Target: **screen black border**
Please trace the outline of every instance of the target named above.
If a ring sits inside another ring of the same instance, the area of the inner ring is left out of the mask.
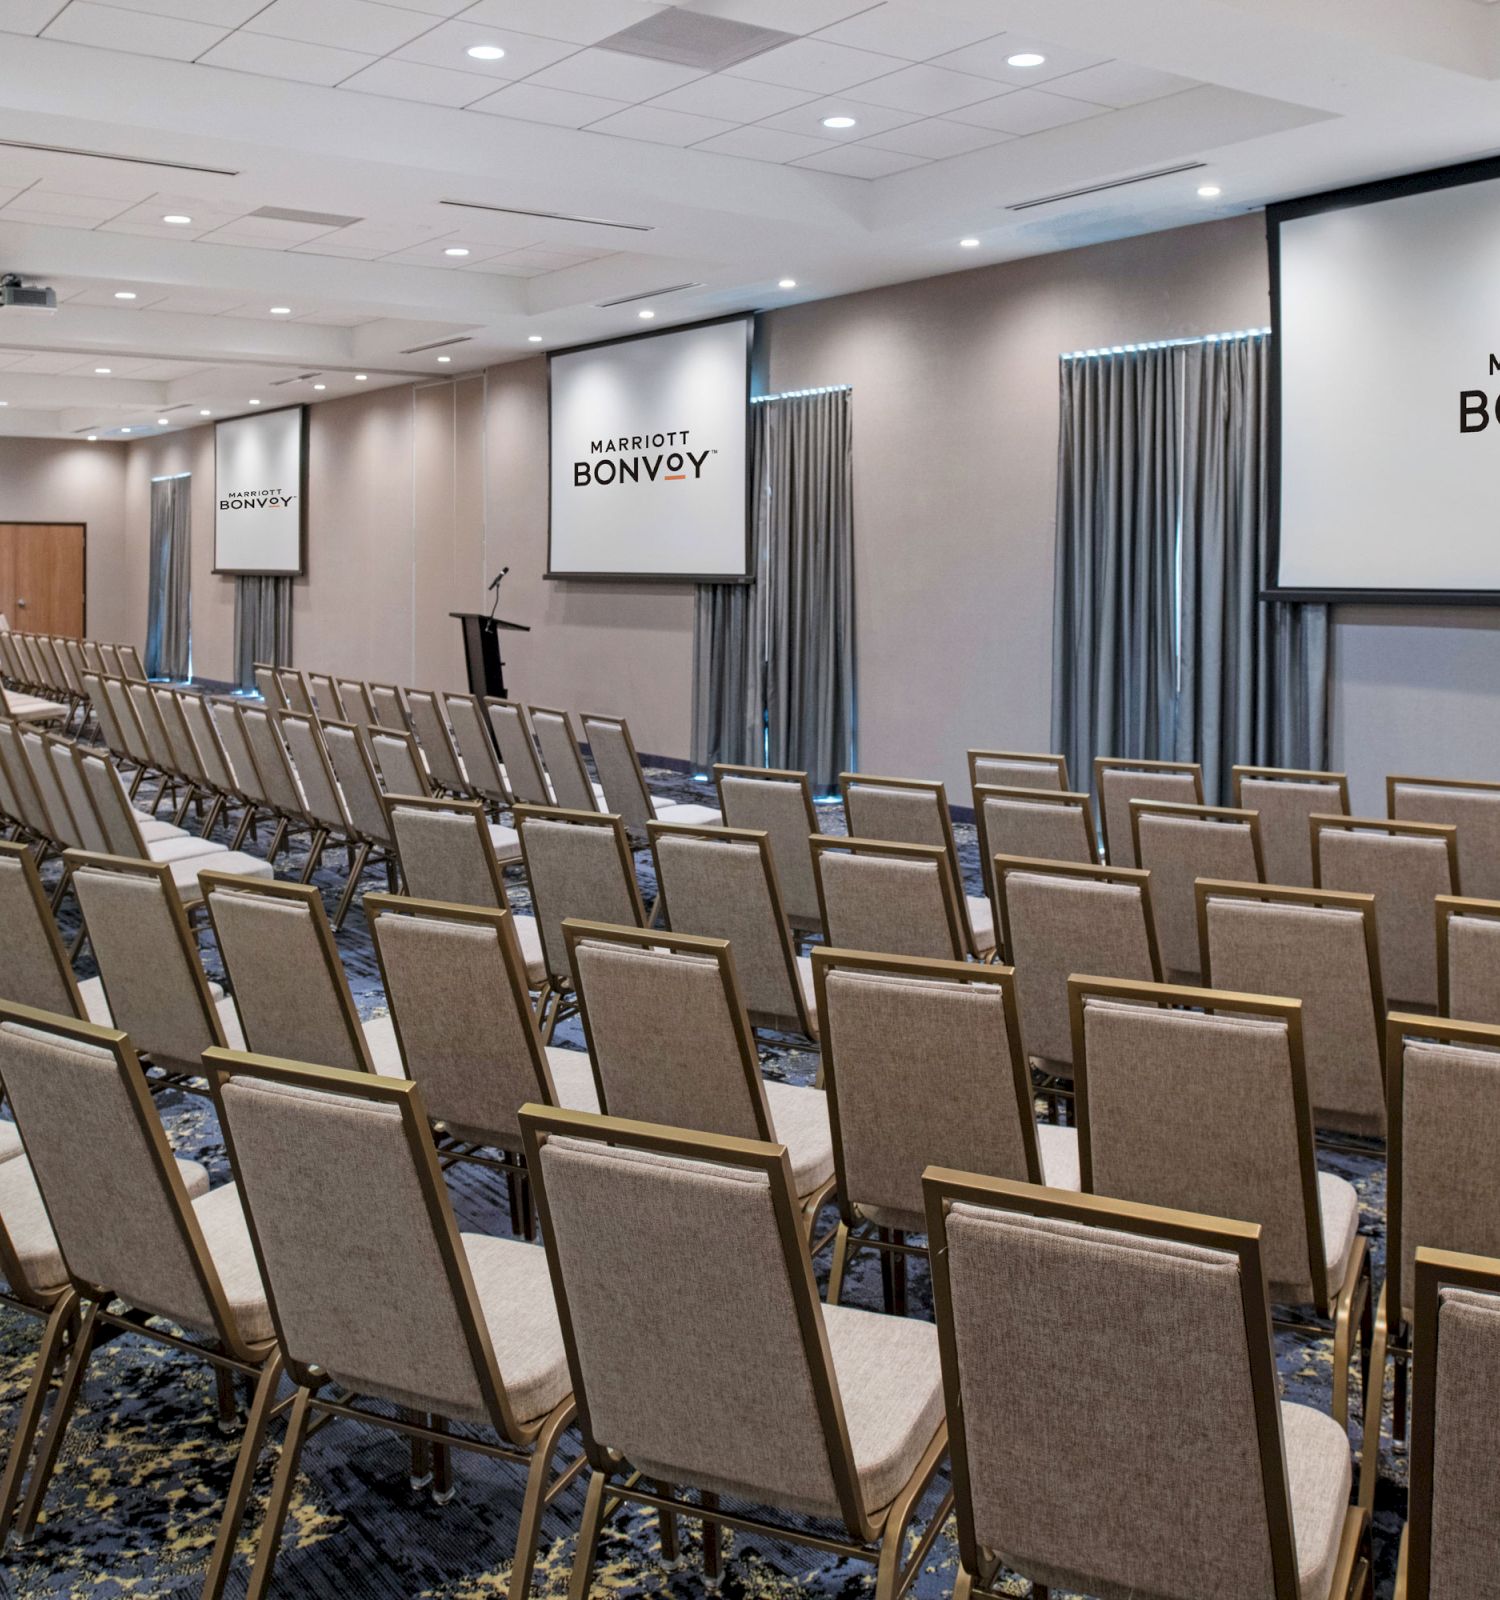
[[[242,412],[233,416],[216,419],[213,424],[214,492],[214,545],[212,575],[263,577],[303,577],[307,575],[308,557],[309,406],[305,403],[294,402],[288,405]],[[282,413],[291,410],[300,412],[299,439],[299,566],[295,569],[228,568],[217,565],[219,557],[217,534],[218,468],[218,430],[222,426]]]

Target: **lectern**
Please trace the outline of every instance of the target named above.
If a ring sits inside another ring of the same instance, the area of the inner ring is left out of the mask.
[[[470,689],[474,695],[507,698],[499,642],[499,630],[530,631],[529,626],[512,622],[483,613],[449,613],[462,623],[467,673]]]

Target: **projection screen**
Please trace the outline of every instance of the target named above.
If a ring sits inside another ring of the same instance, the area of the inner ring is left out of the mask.
[[[215,426],[215,573],[235,575],[300,575],[305,569],[306,472],[306,407],[292,406],[223,421]]]
[[[550,428],[550,507],[548,577],[730,582],[748,575],[748,441],[751,316],[737,317],[560,352],[549,358]]]
[[[1500,196],[1500,162],[1490,160],[1274,206],[1268,212],[1273,308],[1272,454],[1273,592],[1309,599],[1490,601],[1500,589]]]

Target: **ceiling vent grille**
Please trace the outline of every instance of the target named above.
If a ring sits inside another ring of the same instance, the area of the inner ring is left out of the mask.
[[[549,211],[443,198],[439,203],[446,206],[543,220],[564,222],[644,233],[654,231],[654,226],[610,219]]]
[[[247,214],[251,217],[336,229],[349,227],[365,220],[365,218],[271,206],[263,206]]]
[[[704,72],[717,72],[796,39],[794,34],[674,7],[669,7],[597,42],[596,48],[697,68]]]
[[[446,338],[433,341],[402,349],[400,353],[404,355],[410,355],[472,342],[472,336],[465,335]]]
[[[1195,160],[1160,169],[1079,187],[1008,205],[1004,209],[1014,212],[1024,211],[1073,199],[1201,169],[1207,164]]]
[[[596,303],[597,308],[604,309],[626,305],[643,300],[654,299],[679,292],[704,286],[701,281],[692,281],[638,292]]]
[[[272,380],[269,387],[280,387],[304,382],[322,375],[320,371],[309,371],[277,380]]]
[[[227,169],[178,161],[123,154],[86,148],[0,138],[0,148],[14,149],[42,153],[59,154],[215,176],[236,177],[240,175],[238,169]]]

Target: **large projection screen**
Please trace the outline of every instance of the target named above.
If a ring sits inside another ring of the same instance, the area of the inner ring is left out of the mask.
[[[1367,601],[1496,601],[1500,594],[1500,161],[1485,161],[1275,206],[1268,213],[1273,306],[1272,471],[1275,554],[1272,592],[1291,598]]]
[[[739,316],[661,333],[618,340],[555,354],[549,359],[550,471],[549,577],[670,581],[731,581],[748,576],[748,505],[747,482],[751,316]]]
[[[306,477],[306,407],[292,406],[219,422],[215,429],[215,573],[234,575],[299,576],[305,569]]]

